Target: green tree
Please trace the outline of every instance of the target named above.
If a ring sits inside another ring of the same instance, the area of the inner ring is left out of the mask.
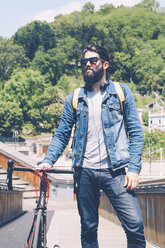
[[[107,15],[108,14],[116,8],[112,5],[114,4],[105,4],[101,6],[99,12],[99,14],[103,15]]]
[[[45,82],[44,78],[38,71],[34,71],[30,69],[24,69],[21,71],[15,71],[12,75],[11,79],[6,82],[4,90],[1,94],[1,97],[5,99],[6,102],[10,101],[11,97],[17,102],[22,111],[24,129],[29,123],[34,128],[30,131],[34,134],[38,133],[42,131],[46,132],[50,131],[55,128],[59,120],[59,116],[61,113],[63,101],[64,96],[58,88],[56,89],[49,84]],[[58,105],[58,110],[51,113],[48,111],[51,107],[52,104]],[[47,124],[49,120],[46,119],[48,114],[48,112],[51,117],[51,123]],[[48,126],[52,128],[51,129],[47,129]],[[52,123],[52,119],[55,121]]]
[[[68,35],[67,37],[57,43],[57,47],[51,49],[46,52],[42,50],[38,50],[31,64],[32,69],[40,71],[42,75],[44,75],[47,81],[49,82],[51,81],[53,85],[56,85],[58,81],[63,74],[72,74],[76,73],[79,61],[80,55],[80,51],[81,51],[79,43],[73,38]]]
[[[90,2],[87,2],[83,7],[83,11],[87,12],[94,13],[95,6]]]
[[[146,110],[142,115],[143,124],[146,126],[148,126],[148,112]]]
[[[0,79],[2,83],[1,89],[2,88],[3,88],[4,81],[8,80],[13,70],[17,67],[24,67],[27,65],[28,61],[29,60],[25,57],[25,53],[22,47],[15,44],[13,44],[13,42],[9,40],[3,39],[1,39],[0,42],[0,55],[1,53],[0,60]]]
[[[59,80],[57,84],[57,85],[65,94],[66,95],[67,95],[75,89],[79,87],[84,85],[84,82],[82,76],[77,77],[75,76],[69,76],[63,75]]]
[[[1,98],[0,101],[0,135],[7,137],[10,137],[13,133],[15,130],[19,130],[19,133],[22,129],[23,121],[23,116],[22,111],[18,103],[14,101],[5,101],[5,100]]]
[[[158,9],[159,5],[160,5],[158,1],[152,0],[143,0],[142,2],[135,6],[140,7],[153,11],[157,11],[155,10]]]
[[[26,53],[26,56],[31,60],[32,60],[35,54],[39,47],[39,46],[43,46],[46,51],[49,49],[53,48],[55,46],[55,42],[56,38],[55,37],[55,33],[51,25],[47,24],[48,23],[37,21],[35,21],[19,29],[16,33],[13,38],[14,43],[15,43],[22,46],[24,49]]]
[[[143,153],[143,157],[150,158],[150,159],[159,158],[160,156],[160,148],[163,148],[163,152],[165,152],[165,145],[164,141],[165,137],[165,132],[158,130],[154,130],[156,131],[151,131],[150,133],[146,131],[144,133],[144,140]]]

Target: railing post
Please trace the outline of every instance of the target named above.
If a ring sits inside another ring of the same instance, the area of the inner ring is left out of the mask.
[[[12,178],[13,166],[14,162],[12,160],[8,160],[7,176],[7,181],[6,181],[8,186],[8,190],[13,190],[12,183]]]

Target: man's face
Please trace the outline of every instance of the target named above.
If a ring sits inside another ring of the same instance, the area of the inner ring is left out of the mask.
[[[84,80],[87,84],[91,85],[96,83],[100,81],[102,79],[104,72],[103,65],[103,61],[102,61],[97,53],[89,51],[88,50],[85,54],[84,59],[86,59],[87,60],[82,60],[83,64],[83,74]]]

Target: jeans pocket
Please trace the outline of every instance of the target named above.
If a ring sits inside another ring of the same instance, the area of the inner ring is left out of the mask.
[[[124,186],[125,179],[125,175],[124,175],[121,173],[120,177],[119,175],[118,188],[117,197],[118,197],[122,194],[126,192],[126,190]]]

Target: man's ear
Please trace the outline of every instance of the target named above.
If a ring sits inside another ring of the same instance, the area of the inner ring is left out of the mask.
[[[107,61],[105,61],[103,65],[103,69],[105,69],[106,70],[109,66],[109,62]]]

